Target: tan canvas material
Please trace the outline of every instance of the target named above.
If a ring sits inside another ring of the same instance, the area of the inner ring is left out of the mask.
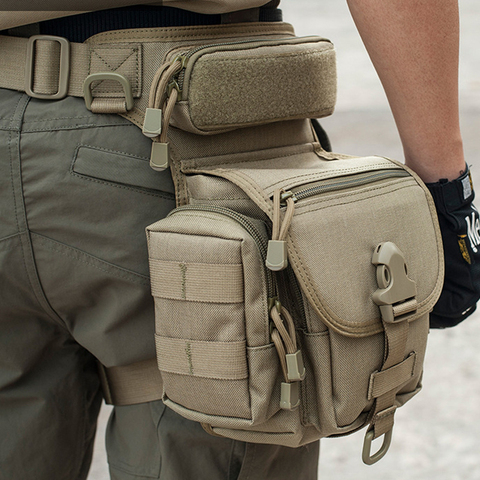
[[[84,97],[87,89],[92,98],[91,110],[97,113],[120,113],[138,126],[143,127],[146,107],[157,107],[155,94],[156,76],[161,66],[182,54],[189,57],[182,75],[186,80],[185,100],[178,105],[174,116],[182,123],[191,122],[195,133],[199,133],[198,129],[215,130],[294,118],[325,116],[332,112],[335,101],[335,59],[333,47],[329,41],[318,37],[295,38],[290,24],[269,22],[265,23],[192,27],[138,29],[100,33],[81,43],[60,42],[52,37],[27,38],[0,36],[0,63],[6,66],[6,74],[0,80],[0,87],[24,91],[30,86],[32,93],[46,99],[60,91],[60,85],[65,82],[65,95]],[[280,85],[287,85],[293,88],[281,89],[269,66],[272,56],[283,56]],[[116,78],[106,78],[105,74],[119,74],[130,86],[133,108],[127,108],[126,87]],[[227,70],[236,74],[231,78],[220,78],[216,85],[208,80],[218,76],[218,69],[229,61]],[[240,109],[245,98],[244,91],[257,91],[249,106],[256,105],[254,116],[243,104],[243,115]],[[187,95],[191,81],[195,88],[193,113]],[[183,121],[180,113],[184,105],[188,105],[187,119]],[[95,74],[104,76],[86,83]],[[231,113],[226,116],[218,113],[227,110]],[[267,107],[278,105],[272,113]],[[228,45],[216,48],[219,43]],[[66,57],[61,67],[62,55]],[[262,118],[268,112],[270,118]],[[223,54],[214,52],[222,49]],[[260,48],[264,44],[271,47]]]
[[[301,191],[313,188],[320,192],[296,201],[295,210],[286,238],[290,267],[273,275],[279,299],[292,313],[307,376],[301,381],[300,407],[290,410],[281,408],[282,361],[272,340],[269,316],[269,296],[265,283],[264,249],[266,240],[264,235],[247,236],[240,224],[259,221],[252,219],[238,221],[226,209],[225,189],[218,188],[221,207],[216,205],[214,189],[209,191],[210,199],[181,208],[148,229],[151,263],[157,318],[157,333],[175,340],[182,370],[163,372],[165,403],[183,415],[211,426],[214,432],[237,439],[296,446],[327,436],[348,433],[372,421],[377,437],[391,431],[395,409],[417,393],[421,386],[422,367],[428,331],[428,314],[441,290],[443,265],[437,224],[429,195],[416,177],[395,162],[378,157],[333,159],[312,146],[311,150],[288,157],[292,168],[284,168],[281,189]],[[279,156],[259,160],[266,152],[248,153],[252,161],[246,165],[235,163],[235,155],[228,155],[229,164],[188,168],[187,184],[201,174],[206,187],[211,175],[227,178],[242,188],[258,206],[257,219],[273,218],[272,187],[280,185],[277,177],[269,175],[283,159]],[[417,284],[415,298],[392,309],[401,322],[391,324],[382,320],[379,309],[371,298],[379,288],[372,256],[378,244],[393,241],[405,255],[409,278]],[[221,341],[236,365],[248,361],[248,378],[240,381],[218,375],[214,381],[203,372],[219,370],[221,362],[215,355],[201,357],[195,353],[196,343],[211,344],[211,353]],[[229,293],[230,303],[218,303],[218,282],[206,272],[232,269],[230,264],[243,265],[243,284],[232,275],[232,282],[242,285],[243,303]],[[208,265],[203,280],[205,295],[200,301],[188,300],[185,288],[189,281],[189,263],[201,260]],[[176,262],[182,282],[178,281],[176,299],[165,299],[160,285],[169,283],[169,269],[162,268],[166,260]],[[158,348],[159,365],[162,369],[169,350]],[[230,201],[233,209],[240,200],[234,193]],[[250,259],[244,253],[253,251],[256,255]],[[194,164],[190,158],[184,165]]]
[[[298,447],[323,437],[350,433],[370,423],[363,460],[371,464],[387,451],[395,410],[419,391],[428,331],[428,315],[439,296],[443,279],[443,253],[434,206],[426,188],[416,176],[399,163],[380,157],[351,157],[323,151],[308,119],[332,112],[335,99],[334,52],[329,42],[316,36],[297,40],[288,24],[240,25],[136,30],[102,33],[81,44],[70,44],[68,95],[84,96],[83,84],[91,73],[119,73],[132,88],[133,105],[128,104],[125,84],[110,76],[91,82],[92,112],[118,112],[138,126],[153,140],[152,166],[171,169],[179,209],[148,228],[151,282],[155,300],[157,361],[163,382],[163,400],[168,406],[185,417],[202,423],[208,432],[244,441]],[[54,95],[65,75],[46,59],[63,55],[59,41],[41,38],[35,42],[33,92]],[[104,375],[120,385],[111,395],[113,402],[134,403],[158,395],[159,375],[147,377],[158,388],[140,387],[135,378],[122,382],[121,369]],[[1,38],[0,61],[29,58],[25,39]],[[0,85],[22,90],[25,73],[20,68]],[[386,435],[379,455],[370,455],[371,440]],[[126,377],[137,369],[126,367]]]
[[[428,315],[439,296],[443,279],[442,247],[433,203],[421,181],[401,164],[380,156],[358,158],[328,153],[321,148],[310,126],[308,108],[301,109],[304,114],[280,116],[277,109],[290,108],[264,101],[264,92],[256,99],[260,113],[249,104],[243,112],[240,107],[243,90],[230,80],[234,73],[256,71],[256,62],[277,65],[282,73],[285,49],[262,47],[237,46],[203,51],[185,67],[180,57],[169,58],[157,84],[156,99],[150,106],[162,109],[162,128],[171,128],[153,140],[168,147],[179,208],[147,229],[153,294],[155,298],[158,363],[164,383],[164,402],[181,415],[202,423],[208,432],[244,441],[299,446],[327,436],[346,434],[369,424],[363,461],[375,463],[388,450],[395,410],[420,391],[428,327]],[[385,436],[384,444],[376,455],[370,451],[371,439]],[[299,55],[308,57],[312,42],[307,41]],[[284,95],[298,106],[302,99]],[[302,61],[292,54],[294,69]],[[238,111],[226,108],[230,98]],[[215,72],[218,85],[207,80]],[[230,93],[217,97],[215,93],[224,89]],[[172,79],[181,85],[167,88]]]

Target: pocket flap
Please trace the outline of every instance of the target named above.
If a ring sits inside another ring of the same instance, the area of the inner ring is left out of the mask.
[[[409,318],[413,321],[432,309],[440,293],[443,280],[443,255],[438,224],[428,192],[410,176],[365,185],[336,194],[321,195],[297,203],[287,242],[290,261],[307,298],[320,316],[330,327],[345,335],[354,336],[367,336],[383,331],[379,307],[373,300],[373,296],[380,287],[377,281],[377,268],[372,262],[372,256],[380,243],[393,242],[401,251],[405,260],[408,277],[416,283],[416,312]]]
[[[215,133],[231,129],[300,118],[320,118],[332,113],[336,100],[336,65],[334,48],[330,42],[320,37],[305,37],[263,41],[241,42],[234,44],[203,47],[195,53],[187,52],[188,60],[182,84],[181,102],[175,108],[171,122],[175,126],[184,130],[199,134]]]

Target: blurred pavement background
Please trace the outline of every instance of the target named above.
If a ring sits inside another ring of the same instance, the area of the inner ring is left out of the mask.
[[[394,480],[407,478],[413,480],[480,480],[480,415],[480,311],[456,329],[431,332],[425,368],[424,389],[417,397],[397,412],[391,451],[382,461],[370,468],[361,462],[361,453],[364,431],[344,438],[322,440],[319,470],[321,480]],[[285,20],[293,24],[298,35],[318,34],[331,39],[337,48],[339,85],[337,110],[333,116],[321,121],[331,138],[334,151],[358,155],[381,155],[402,160],[402,150],[384,93],[349,14],[345,0],[281,0]],[[479,47],[480,3],[476,0],[460,0],[461,24],[460,93],[462,126],[468,162],[473,165],[472,171],[478,192],[480,190],[480,159],[476,151],[480,144],[480,51]],[[88,480],[108,480],[108,475],[104,445],[104,432],[109,410],[106,406],[101,413],[93,465]]]

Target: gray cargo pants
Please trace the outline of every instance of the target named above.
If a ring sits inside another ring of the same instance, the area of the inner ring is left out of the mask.
[[[165,216],[174,206],[173,187],[169,172],[153,172],[148,165],[151,142],[133,125],[121,117],[113,115],[95,115],[86,110],[83,100],[70,97],[60,101],[40,101],[16,92],[0,90],[0,480],[78,480],[87,478],[101,397],[95,359],[108,366],[123,365],[154,357],[153,328],[153,305],[149,289],[145,226]],[[262,480],[312,480],[317,477],[318,443],[297,449],[244,443],[207,435],[199,425],[179,417],[158,401],[139,405],[115,408],[108,426],[107,449],[112,479],[122,480],[156,479],[169,480]]]

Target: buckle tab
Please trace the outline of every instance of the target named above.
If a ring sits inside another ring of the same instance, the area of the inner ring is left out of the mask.
[[[68,93],[68,85],[70,73],[70,43],[66,38],[48,35],[36,35],[29,38],[27,44],[25,91],[30,97],[49,100],[57,100],[65,98]],[[60,64],[58,86],[57,92],[53,94],[48,94],[36,93],[33,89],[34,85],[35,65],[35,45],[38,40],[46,40],[56,42],[60,44]]]

